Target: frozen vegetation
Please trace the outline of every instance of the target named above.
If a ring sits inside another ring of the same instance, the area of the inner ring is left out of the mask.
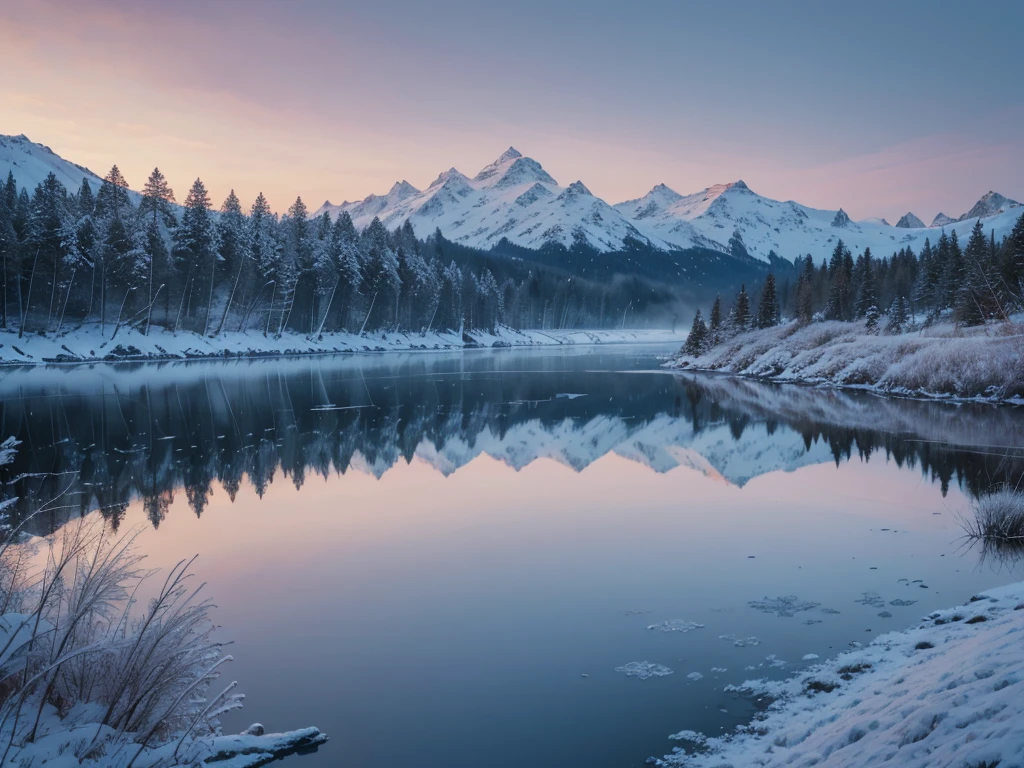
[[[241,768],[254,768],[286,755],[315,748],[327,740],[316,728],[269,735],[257,724],[238,736],[223,735],[218,718],[241,705],[242,695],[235,693],[236,684],[221,681],[221,668],[232,658],[225,653],[225,644],[214,637],[210,603],[190,572],[191,560],[179,562],[167,575],[145,571],[133,548],[134,533],[112,534],[98,517],[72,521],[47,539],[30,539],[18,528],[4,527],[0,537],[0,765],[22,767],[87,765],[121,768],[167,768],[213,764]],[[9,462],[16,445],[10,439],[0,446],[0,463]],[[153,595],[144,608],[137,596],[152,589]]]
[[[965,399],[973,398],[1024,402],[1024,328],[1018,323],[1001,323],[965,328],[947,322],[915,333],[881,335],[870,331],[864,322],[834,322],[803,324],[794,323],[744,332],[695,356],[681,355],[669,364],[674,368],[708,370],[767,379],[869,389],[889,393]]]
[[[1024,763],[1024,646],[1019,638],[1024,627],[1024,583],[1017,583],[976,596],[966,605],[929,614],[916,628],[879,636],[870,645],[852,650],[781,681],[752,680],[732,689],[747,695],[768,698],[773,702],[754,722],[725,737],[711,737],[685,729],[669,737],[685,744],[654,764],[695,768],[801,767],[856,768],[879,765],[898,765],[902,768],[1017,766]]]

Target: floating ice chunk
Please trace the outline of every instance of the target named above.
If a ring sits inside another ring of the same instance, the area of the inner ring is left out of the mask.
[[[701,680],[705,676],[701,673],[696,671],[688,674],[687,678],[693,681],[697,681]]]
[[[664,666],[645,661],[639,662],[635,661],[616,668],[614,671],[623,673],[628,677],[634,677],[643,680],[653,677],[661,677],[673,674],[672,670]]]
[[[556,398],[570,399],[571,400],[579,398],[586,396],[586,393],[557,393]]]
[[[679,632],[686,633],[696,629],[703,628],[704,624],[678,619],[664,621],[647,626],[647,630],[654,630],[664,632]]]
[[[784,668],[788,666],[788,663],[785,661],[777,658],[775,654],[767,656],[765,660],[770,668]]]
[[[828,615],[837,615],[842,613],[838,610],[826,607],[821,609],[821,613]]]
[[[772,598],[766,597],[760,600],[749,601],[748,605],[757,610],[767,613],[773,613],[781,617],[793,617],[796,613],[809,610],[818,607],[821,603],[802,601],[794,595]]]
[[[808,626],[817,624],[822,623],[822,620],[816,619],[806,619],[801,623]]]
[[[877,614],[879,618],[892,618],[893,614],[891,612],[887,611],[882,611]]]
[[[802,660],[806,661],[810,661],[820,659],[819,655],[813,653],[809,653],[802,656]]]
[[[696,745],[703,745],[707,743],[707,738],[704,734],[690,730],[682,730],[674,734],[669,735],[669,740],[679,740],[692,742]]]
[[[760,641],[757,637],[751,636],[743,638],[739,638],[733,634],[729,634],[719,636],[720,639],[731,641],[735,647],[750,647],[759,645]]]
[[[855,602],[869,607],[878,608],[885,608],[885,601],[879,594],[872,592],[864,592],[862,598],[854,601]]]
[[[918,601],[914,600],[895,599],[890,601],[888,605],[899,607],[907,607],[913,605]]]
[[[624,613],[625,616],[643,615],[651,612],[648,610],[626,610]]]
[[[727,668],[717,667],[712,667],[710,671],[713,673],[723,673],[728,671]]]

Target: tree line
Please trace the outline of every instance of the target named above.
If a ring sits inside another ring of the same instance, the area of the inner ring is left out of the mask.
[[[962,247],[955,230],[947,234],[943,228],[934,247],[927,238],[918,254],[906,246],[888,257],[876,258],[868,247],[856,257],[840,239],[829,258],[816,265],[811,255],[796,258],[798,278],[778,288],[773,274],[768,275],[758,297],[758,310],[752,312],[750,295],[742,287],[728,313],[724,315],[720,296],[714,301],[707,323],[698,309],[683,353],[696,356],[731,336],[753,328],[767,328],[789,319],[804,324],[819,321],[863,321],[867,332],[896,334],[929,326],[939,320],[949,320],[961,326],[976,326],[991,321],[1007,321],[1013,313],[1024,310],[1024,214],[1020,216],[1010,234],[997,241],[993,230],[986,235],[981,219],[976,221],[966,245]]]
[[[311,216],[300,196],[282,216],[273,212],[262,192],[246,212],[233,190],[216,210],[202,181],[197,178],[180,206],[165,176],[155,168],[140,193],[132,192],[116,164],[95,191],[87,178],[76,191],[68,191],[52,173],[29,194],[10,173],[0,189],[0,328],[57,335],[90,323],[112,336],[128,325],[148,335],[153,327],[217,336],[226,331],[248,331],[276,337],[287,331],[317,337],[326,332],[495,330],[501,325],[519,328],[617,327],[635,324],[647,307],[674,302],[674,294],[643,280],[592,281],[519,259],[501,258],[450,243],[438,232],[419,240],[408,222],[390,232],[377,217],[360,232],[348,214]]]

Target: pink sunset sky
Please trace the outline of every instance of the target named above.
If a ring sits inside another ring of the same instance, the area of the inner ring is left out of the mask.
[[[319,2],[19,2],[0,0],[0,43],[11,75],[0,79],[0,133],[22,133],[102,175],[115,162],[136,189],[155,165],[165,172],[181,199],[194,177],[202,176],[217,203],[234,187],[246,204],[262,190],[279,211],[301,194],[310,207],[383,192],[402,178],[421,188],[451,165],[471,175],[511,145],[537,160],[563,185],[578,179],[611,203],[640,196],[661,182],[684,194],[742,177],[758,194],[822,208],[844,208],[855,218],[883,215],[893,222],[909,209],[928,222],[939,211],[958,216],[990,189],[1024,200],[1024,96],[1013,37],[1024,25],[1024,3],[994,2],[978,13],[939,2],[824,7],[823,3],[730,4],[729,9],[669,2],[488,4],[463,2],[358,4]]]

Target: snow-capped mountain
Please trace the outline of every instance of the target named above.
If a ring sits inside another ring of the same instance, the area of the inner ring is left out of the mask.
[[[925,224],[921,219],[911,212],[908,212],[900,218],[895,226],[898,228],[909,229],[918,229],[925,228]]]
[[[0,135],[0,182],[6,181],[9,172],[13,173],[19,187],[27,189],[29,193],[52,172],[68,191],[77,191],[81,185],[83,177],[88,179],[95,192],[98,188],[102,180],[100,176],[85,167],[69,162],[55,153],[47,146],[33,142],[23,135],[14,136]]]
[[[439,228],[448,240],[487,250],[505,238],[517,245],[534,250],[554,242],[568,247],[580,239],[601,253],[619,251],[635,240],[662,251],[700,247],[729,254],[734,248],[733,234],[738,233],[746,253],[766,261],[770,252],[791,260],[809,253],[819,259],[828,255],[840,238],[855,253],[868,248],[884,256],[907,245],[919,251],[926,238],[936,239],[935,228],[944,227],[964,239],[979,216],[998,239],[1009,232],[1024,208],[1018,202],[989,191],[969,211],[956,219],[939,213],[928,228],[912,212],[905,215],[893,226],[878,217],[854,222],[842,208],[836,211],[811,208],[792,201],[780,202],[754,193],[743,181],[712,186],[686,197],[659,183],[646,196],[612,206],[592,193],[580,180],[563,187],[536,161],[511,148],[471,178],[452,168],[440,174],[426,189],[420,190],[405,180],[396,182],[387,193],[337,205],[326,202],[315,213],[347,211],[360,229],[377,217],[390,229],[409,221],[420,238]],[[12,171],[20,187],[31,190],[52,171],[70,192],[77,189],[85,177],[98,189],[100,176],[55,154],[47,147],[22,136],[0,136],[0,181]]]
[[[1007,198],[993,191],[989,191],[966,213],[959,218],[959,221],[973,220],[979,218],[997,215],[1008,210],[1021,207],[1021,203]]]
[[[660,183],[644,197],[619,203],[615,207],[651,238],[657,237],[683,249],[695,245],[695,238],[728,252],[733,234],[738,233],[748,254],[766,260],[770,251],[789,260],[810,253],[817,259],[828,255],[840,238],[855,254],[869,247],[878,254],[887,255],[906,246],[919,250],[926,238],[936,239],[937,233],[927,228],[915,217],[910,221],[906,215],[895,228],[881,218],[854,222],[841,207],[838,211],[814,209],[792,201],[781,202],[755,194],[742,180],[729,184],[715,185],[695,194],[683,196]],[[977,216],[987,217],[986,229],[994,229],[997,238],[1009,232],[1021,211],[1011,210],[1014,202],[990,192],[961,219],[933,225],[955,229],[961,238],[967,236]],[[921,226],[909,227],[910,222]]]
[[[395,228],[408,220],[419,237],[426,237],[439,227],[446,238],[464,245],[486,249],[493,247],[503,238],[523,247],[536,249],[553,242],[569,246],[580,237],[601,252],[620,250],[630,238],[664,249],[671,247],[656,237],[650,238],[609,204],[593,195],[580,180],[563,187],[536,161],[510,148],[471,179],[454,168],[440,174],[426,190],[420,191],[407,182],[397,182],[386,195],[371,195],[360,202],[346,202],[336,206],[326,202],[316,213],[328,212],[333,216],[347,210],[357,228],[366,227],[376,215],[389,228]]]

